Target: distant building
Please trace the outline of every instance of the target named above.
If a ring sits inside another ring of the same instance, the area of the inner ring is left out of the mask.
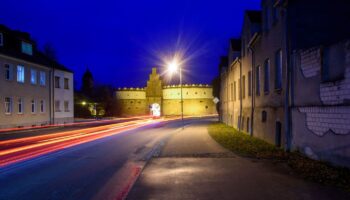
[[[173,85],[163,86],[163,82],[159,74],[157,73],[156,68],[153,68],[148,81],[146,88],[119,88],[115,93],[116,99],[118,106],[118,113],[123,116],[127,116],[148,115],[152,113],[151,109],[154,104],[160,107],[161,115],[169,116],[170,115],[181,115],[181,90],[179,85]],[[213,100],[212,87],[208,85],[183,84],[183,97],[184,115],[194,115],[196,116],[201,115],[216,114],[216,109]]]
[[[344,22],[350,20],[350,9],[347,1],[341,1],[314,0],[306,1],[262,0],[262,11],[246,11],[244,19],[241,38],[230,41],[230,48],[228,56],[229,62],[226,67],[221,67],[221,120],[229,125],[288,150],[299,150],[312,158],[326,160],[342,165],[350,166],[350,83],[348,79],[348,69],[350,65],[350,26],[344,26]],[[232,44],[236,41],[241,40],[241,46]]]
[[[31,126],[37,126],[55,123],[55,119],[61,118],[61,115],[55,115],[53,108],[54,99],[62,98],[61,93],[59,92],[54,93],[53,82],[53,72],[55,67],[55,74],[59,73],[70,74],[67,78],[70,85],[70,91],[69,95],[62,95],[73,105],[73,95],[72,90],[73,77],[71,72],[61,65],[50,60],[37,49],[36,44],[30,37],[28,33],[18,31],[14,31],[0,24],[0,105],[0,128]],[[72,121],[72,109],[70,109],[70,120],[63,120],[60,122],[65,122]]]

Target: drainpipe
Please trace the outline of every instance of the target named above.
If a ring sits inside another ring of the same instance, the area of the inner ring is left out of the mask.
[[[52,91],[51,84],[52,86],[51,81],[51,79],[50,79],[52,71],[50,69],[49,74],[49,78],[48,76],[49,81],[49,85],[48,83],[49,89],[49,103],[48,101],[49,105],[48,103],[49,107],[49,119],[51,125],[52,123],[52,119],[53,121],[52,116]]]
[[[251,86],[252,90],[251,93],[252,97],[251,102],[251,131],[250,136],[253,136],[254,126],[254,121],[255,103],[255,70],[255,53],[254,49],[250,46],[249,45],[249,50],[250,50],[252,55],[251,56]]]

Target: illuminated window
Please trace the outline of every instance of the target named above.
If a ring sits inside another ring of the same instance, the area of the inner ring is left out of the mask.
[[[8,97],[5,97],[5,105],[4,103],[5,109],[5,114],[11,114],[12,112],[12,98]]]
[[[23,98],[19,98],[18,101],[18,113],[21,114],[23,113]]]
[[[34,113],[36,112],[36,103],[34,99],[32,99],[31,102],[31,112]]]
[[[17,68],[17,82],[24,83],[25,79],[25,71],[24,66],[22,66],[18,65]]]
[[[13,69],[11,65],[7,64],[5,64],[5,79],[8,80],[12,80],[13,78]]]
[[[40,85],[43,86],[47,85],[46,84],[46,73],[44,71],[40,71],[39,76]]]
[[[32,44],[22,41],[22,46],[21,44],[22,49],[22,53],[29,55],[32,55],[33,53]]]
[[[45,101],[44,100],[40,100],[40,112],[43,113],[45,112]]]
[[[31,69],[31,84],[36,84],[37,82],[37,71],[35,69]]]

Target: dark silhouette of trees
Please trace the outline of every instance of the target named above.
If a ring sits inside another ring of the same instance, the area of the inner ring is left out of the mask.
[[[94,81],[93,76],[89,69],[87,69],[84,74],[82,78],[82,84],[81,91],[86,97],[93,98]]]

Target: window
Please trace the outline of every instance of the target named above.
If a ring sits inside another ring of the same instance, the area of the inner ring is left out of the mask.
[[[27,42],[22,41],[22,46],[21,44],[22,49],[22,53],[29,55],[32,55],[33,53],[32,48],[32,44],[31,44]]]
[[[234,97],[234,101],[236,101],[236,81],[234,81],[234,93],[233,91]]]
[[[260,96],[260,66],[257,66],[256,69],[256,95],[259,96]]]
[[[245,96],[245,76],[242,76],[242,97],[244,100]]]
[[[64,78],[64,89],[69,89],[69,79],[68,78]]]
[[[5,114],[11,114],[12,112],[12,98],[8,97],[5,97]]]
[[[238,90],[239,100],[243,99],[242,98],[241,85],[241,79],[238,79]]]
[[[266,111],[262,111],[262,122],[266,122],[267,120],[267,112]]]
[[[22,66],[18,65],[17,68],[17,82],[24,83],[25,79],[25,71],[24,66]]]
[[[18,98],[18,114],[23,114],[23,98]]]
[[[250,70],[248,73],[248,96],[251,96],[252,92],[252,74]]]
[[[4,44],[3,39],[3,35],[4,34],[0,33],[0,46],[3,46],[3,42]]]
[[[276,90],[282,89],[282,51],[280,50],[278,50],[275,55],[275,89],[278,89]]]
[[[44,71],[40,71],[39,74],[39,83],[41,86],[45,86],[46,84],[46,73]]]
[[[45,112],[45,101],[44,100],[40,100],[40,112],[43,113]]]
[[[279,13],[277,12],[279,11],[277,6],[273,6],[273,8],[271,9],[273,9],[272,13],[273,17],[273,23],[276,23],[277,22]]]
[[[5,64],[5,79],[8,80],[12,80],[13,78],[13,69],[11,65],[7,64]]]
[[[322,82],[331,82],[338,81],[344,79],[344,76],[346,68],[346,55],[345,48],[342,47],[344,46],[339,45],[331,48],[329,47],[324,47],[322,53],[321,77]]]
[[[270,75],[269,77],[270,71],[270,60],[268,59],[266,59],[264,63],[264,92],[266,95],[269,91],[269,83]]]
[[[230,84],[231,89],[230,92],[231,90],[231,95],[230,100],[233,101],[234,99],[234,93],[233,95],[234,92],[233,87],[233,83]]]
[[[60,112],[60,101],[55,101],[55,112]]]
[[[37,71],[35,69],[31,69],[31,84],[36,84],[37,82]]]
[[[69,101],[64,101],[64,110],[65,112],[69,112],[70,111],[69,108]]]
[[[55,88],[60,88],[60,77],[56,76],[55,77]]]
[[[32,99],[31,102],[31,113],[35,113],[36,111],[36,103],[34,99]]]

